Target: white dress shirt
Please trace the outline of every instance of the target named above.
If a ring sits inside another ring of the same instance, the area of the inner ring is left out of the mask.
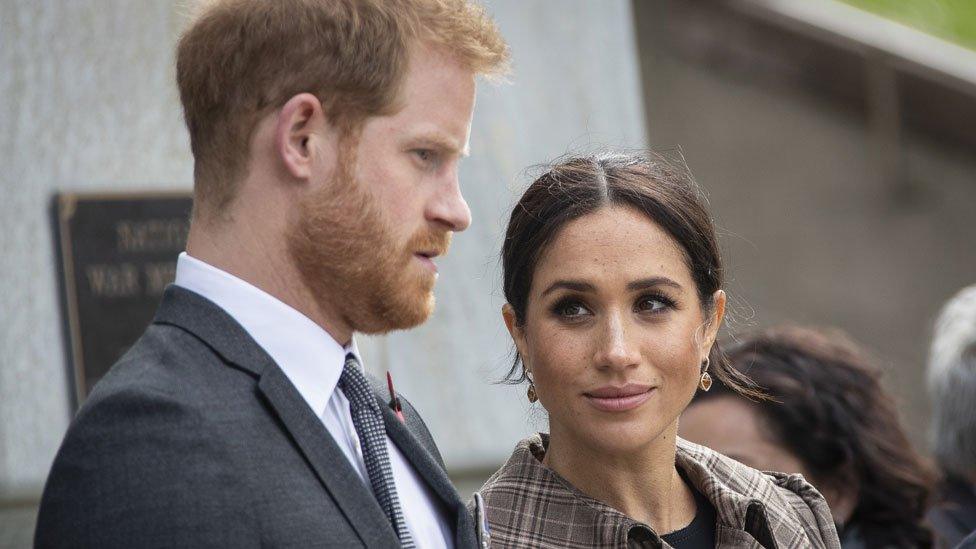
[[[230,274],[184,253],[178,257],[175,284],[199,294],[215,303],[237,321],[270,356],[287,376],[329,432],[366,485],[370,489],[361,449],[351,416],[349,402],[337,386],[348,352],[360,358],[354,340],[345,348],[312,320],[264,291]],[[418,548],[453,548],[452,528],[439,508],[435,495],[406,459],[395,444],[387,437],[387,446],[398,496],[408,529]]]

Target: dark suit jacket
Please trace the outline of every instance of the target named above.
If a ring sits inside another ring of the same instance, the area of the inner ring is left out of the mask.
[[[398,547],[398,539],[378,504],[321,422],[283,372],[234,319],[210,301],[186,289],[170,285],[150,328],[94,389],[72,423],[52,467],[41,502],[35,540],[36,547]],[[476,546],[473,522],[445,473],[441,457],[422,419],[404,400],[405,425],[389,410],[384,389],[378,392],[388,435],[434,492],[453,525],[457,547]]]

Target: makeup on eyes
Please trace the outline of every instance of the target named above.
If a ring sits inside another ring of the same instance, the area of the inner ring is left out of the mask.
[[[553,316],[564,320],[577,319],[587,314],[592,314],[584,301],[577,296],[568,295],[556,300],[549,308],[549,312]],[[578,312],[574,314],[567,314],[569,308],[578,307]]]
[[[593,314],[593,309],[587,302],[587,297],[574,292],[559,298],[548,308],[550,314],[560,319],[568,320],[581,318]],[[679,308],[676,301],[662,292],[645,292],[637,296],[634,300],[633,309],[635,313],[658,315]],[[654,303],[659,306],[648,308],[642,308],[645,303]]]
[[[663,306],[658,309],[653,309],[649,312],[656,312],[671,309],[678,309],[677,302],[666,294],[658,292],[643,293],[635,302],[635,309],[641,311],[640,305],[646,302],[654,301],[659,303]]]

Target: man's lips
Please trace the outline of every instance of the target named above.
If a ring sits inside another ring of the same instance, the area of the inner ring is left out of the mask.
[[[434,257],[441,255],[438,251],[421,251],[414,253],[414,257],[421,261],[422,264],[436,274],[438,271],[437,267],[433,260]]]
[[[636,408],[648,400],[652,394],[654,387],[643,384],[630,383],[622,386],[604,386],[582,393],[589,403],[601,411],[612,412],[622,412]]]

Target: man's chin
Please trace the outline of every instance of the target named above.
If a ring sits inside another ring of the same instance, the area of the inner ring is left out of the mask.
[[[422,297],[418,297],[409,303],[401,303],[397,306],[383,311],[379,311],[368,319],[362,319],[359,326],[354,326],[354,331],[369,335],[380,335],[394,331],[411,329],[420,325],[427,321],[433,313],[435,306],[435,298],[433,292],[428,292]]]

